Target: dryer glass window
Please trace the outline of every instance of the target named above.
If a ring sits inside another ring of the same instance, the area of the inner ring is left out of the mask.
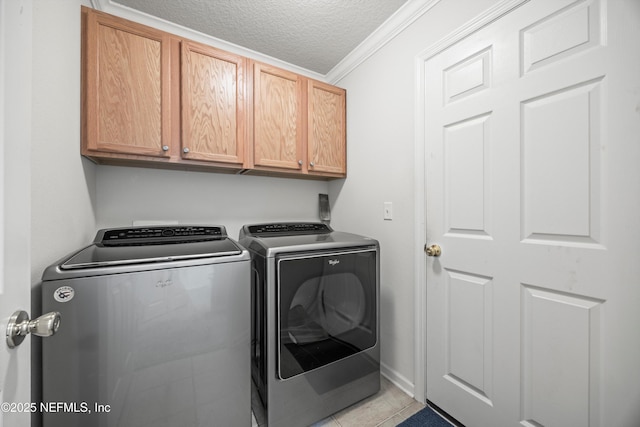
[[[373,347],[376,343],[377,313],[376,278],[376,250],[358,250],[309,255],[281,256],[278,260],[278,310],[279,344],[278,365],[280,379],[287,379]]]

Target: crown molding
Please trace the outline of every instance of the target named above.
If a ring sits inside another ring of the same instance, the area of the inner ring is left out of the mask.
[[[324,76],[327,82],[334,84],[343,78],[392,40],[414,22],[442,0],[409,0],[401,7],[382,24],[370,35]]]

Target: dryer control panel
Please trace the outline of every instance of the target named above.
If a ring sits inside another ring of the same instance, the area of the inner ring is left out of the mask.
[[[298,222],[294,223],[278,223],[262,224],[245,226],[242,231],[243,235],[261,237],[299,235],[322,234],[327,234],[333,231],[327,224],[321,223],[307,223]]]

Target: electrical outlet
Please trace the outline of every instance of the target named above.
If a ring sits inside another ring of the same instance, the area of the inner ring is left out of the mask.
[[[393,218],[393,211],[392,202],[384,202],[383,219],[386,220],[392,220]]]

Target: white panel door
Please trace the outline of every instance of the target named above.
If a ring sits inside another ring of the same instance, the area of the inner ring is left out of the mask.
[[[468,427],[536,426],[555,427],[636,427],[640,425],[640,205],[640,3],[636,0],[532,0],[425,61],[425,153],[427,245],[438,244],[443,251],[439,257],[427,257],[427,398]]]

